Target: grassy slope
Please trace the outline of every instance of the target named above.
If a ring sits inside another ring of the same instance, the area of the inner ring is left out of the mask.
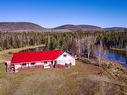
[[[109,76],[102,68],[93,65],[87,64],[82,64],[82,62],[77,61],[76,64],[77,62],[76,66],[70,68],[60,69],[53,69],[41,70],[29,72],[16,73],[16,74],[5,73],[0,76],[0,95],[126,95],[127,93],[126,88],[127,90],[127,88],[126,84],[123,85],[116,83],[116,81]],[[100,76],[96,73],[100,72],[101,71],[103,72],[103,76]]]

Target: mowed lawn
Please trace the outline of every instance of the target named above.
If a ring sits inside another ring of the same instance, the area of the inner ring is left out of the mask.
[[[127,87],[116,84],[115,85],[115,80],[114,80],[101,68],[97,66],[92,65],[83,63],[84,62],[77,61],[76,64],[76,66],[69,68],[53,68],[44,70],[44,69],[37,70],[33,71],[16,73],[9,73],[3,72],[5,73],[0,74],[0,95],[126,95],[127,91],[126,92]],[[102,76],[98,75],[98,72],[103,72],[103,74]],[[3,68],[2,65],[1,68]]]

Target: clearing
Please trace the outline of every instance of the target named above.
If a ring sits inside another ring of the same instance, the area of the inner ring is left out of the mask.
[[[76,62],[76,66],[69,68],[58,69],[58,68],[42,70],[37,70],[29,72],[10,73],[6,73],[5,70],[4,64],[0,64],[0,95],[127,95],[127,83],[123,82],[120,82],[112,77],[110,74],[100,67],[89,64],[86,64],[82,62],[77,60]],[[6,56],[10,55],[10,53],[26,49],[31,48],[41,47],[42,45],[40,46],[36,46],[21,48],[17,49],[5,50],[0,52],[0,57],[2,61]],[[103,72],[102,75],[97,74],[100,72]]]
[[[120,83],[111,77],[110,76],[110,75],[101,68],[100,67],[89,64],[86,64],[79,61],[75,62],[77,63],[76,66],[69,68],[58,69],[58,68],[42,70],[33,71],[29,72],[11,73],[7,73],[1,74],[0,79],[0,95],[127,95],[127,84],[123,83]],[[98,75],[98,72],[103,72],[103,75]]]

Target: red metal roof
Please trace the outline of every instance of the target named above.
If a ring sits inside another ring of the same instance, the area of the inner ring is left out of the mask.
[[[26,62],[32,62],[39,61],[50,60],[54,60],[60,56],[60,55],[63,54],[63,51],[61,50],[56,49],[58,50],[50,50],[40,51],[28,52],[24,52],[14,53],[12,59],[11,63],[14,64],[16,64]]]

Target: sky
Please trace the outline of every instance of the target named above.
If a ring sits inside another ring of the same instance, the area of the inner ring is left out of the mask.
[[[127,0],[0,0],[0,22],[32,22],[40,25],[47,28],[50,28],[66,24],[74,24],[76,25],[81,24],[85,24],[94,25],[102,27],[127,27]]]

